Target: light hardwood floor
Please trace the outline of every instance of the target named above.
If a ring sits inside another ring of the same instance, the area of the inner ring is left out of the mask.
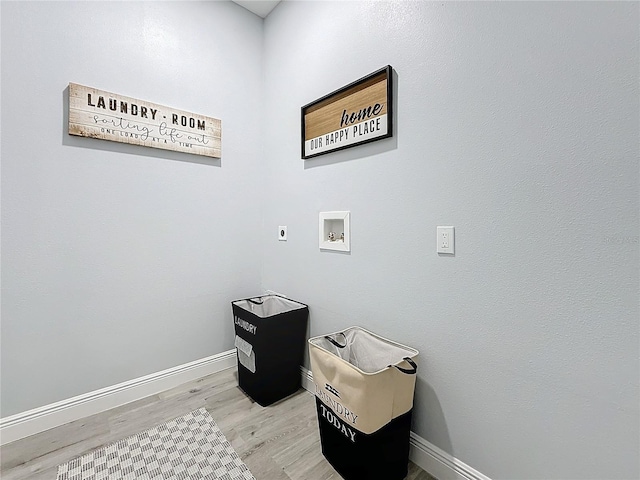
[[[302,389],[295,394],[269,407],[262,407],[254,402],[239,389],[236,368],[220,372],[120,407],[73,422],[3,446],[0,451],[0,477],[4,480],[56,480],[58,465],[96,449],[200,408],[205,407],[257,480],[337,480],[341,478],[322,456],[313,395]],[[410,462],[408,480],[435,480],[429,474]]]

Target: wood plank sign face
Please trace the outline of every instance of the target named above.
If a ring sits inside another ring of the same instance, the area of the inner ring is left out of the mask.
[[[320,155],[393,136],[392,121],[392,66],[387,66],[321,98],[301,108],[302,126],[302,158],[307,159]]]
[[[69,134],[174,151],[183,152],[217,158],[221,158],[221,120],[186,112],[168,107],[76,84],[69,83]]]

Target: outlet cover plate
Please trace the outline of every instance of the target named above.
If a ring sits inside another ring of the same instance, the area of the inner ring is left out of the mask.
[[[444,254],[455,254],[455,239],[454,230],[455,230],[453,226],[437,226],[437,253]]]

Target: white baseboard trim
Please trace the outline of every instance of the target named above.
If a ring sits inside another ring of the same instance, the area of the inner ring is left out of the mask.
[[[114,408],[175,387],[190,381],[236,366],[236,350],[232,349],[218,354],[125,382],[4,418],[0,419],[0,446],[67,423]],[[410,436],[410,460],[439,480],[492,480],[411,431]],[[313,395],[315,390],[312,373],[307,369],[301,366],[302,387]]]
[[[14,415],[0,419],[0,446],[49,429],[132,402],[175,387],[184,383],[236,366],[236,350],[232,349],[218,354],[98,390]]]
[[[480,472],[467,465],[463,462],[452,456],[413,432],[410,432],[410,448],[409,459],[421,468],[439,480],[492,480]],[[301,366],[302,384],[303,388],[312,394],[315,394],[312,372]]]
[[[427,441],[413,432],[410,432],[410,452],[409,456],[410,460],[439,480],[491,480],[490,478]]]
[[[313,381],[313,376],[311,371],[302,366],[301,365],[302,383],[302,387],[309,392],[315,395],[315,389]]]

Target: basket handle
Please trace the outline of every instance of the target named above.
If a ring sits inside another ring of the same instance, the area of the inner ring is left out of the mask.
[[[417,366],[415,362],[414,362],[408,357],[404,357],[403,360],[410,364],[412,368],[413,369],[407,369],[394,365],[393,366],[403,373],[413,375],[411,374],[416,374],[417,370]]]
[[[339,348],[344,348],[347,346],[347,342],[346,337],[343,332],[340,332],[335,335],[341,335],[343,336],[345,340],[345,344],[343,345],[341,345],[335,340],[328,335],[327,334],[324,338],[327,340],[335,346]]]
[[[251,299],[247,299],[248,302],[258,305],[262,305],[264,302],[265,301],[260,301]]]

